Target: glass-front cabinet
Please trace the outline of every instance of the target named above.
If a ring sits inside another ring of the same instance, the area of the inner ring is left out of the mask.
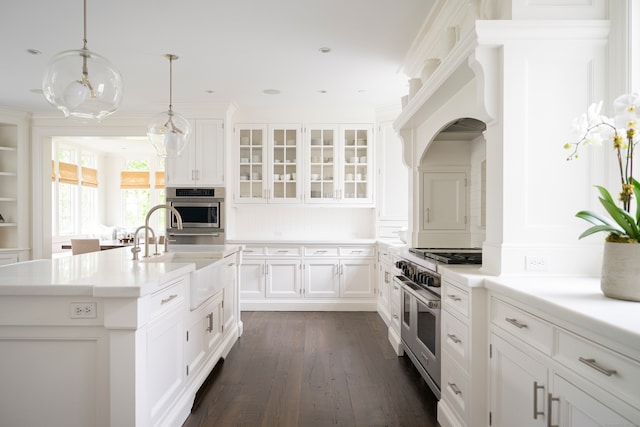
[[[299,125],[287,126],[241,125],[236,128],[236,140],[238,156],[238,188],[235,199],[239,203],[295,203],[301,201],[301,193],[298,181],[301,177],[299,173],[300,157],[300,140],[301,130]]]
[[[329,203],[360,204],[372,203],[371,164],[372,142],[372,127],[367,125],[359,126],[343,126],[309,125],[306,129],[306,172],[305,203]]]

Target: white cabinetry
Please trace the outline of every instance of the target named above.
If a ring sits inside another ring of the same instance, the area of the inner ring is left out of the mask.
[[[193,133],[185,150],[179,158],[166,160],[166,186],[174,186],[205,187],[224,185],[224,166],[225,162],[224,147],[223,124],[222,120],[204,119],[190,120],[193,129]]]
[[[240,269],[240,288],[241,304],[244,309],[271,309],[282,308],[297,309],[313,305],[314,309],[335,308],[340,305],[362,306],[362,304],[375,307],[376,286],[375,275],[375,245],[354,246],[330,246],[308,245],[304,246],[282,245],[259,246],[250,244],[245,251]]]
[[[305,164],[305,202],[310,203],[334,203],[367,204],[373,203],[373,148],[372,127],[368,125],[306,125],[305,130],[305,145],[306,149]]]
[[[464,283],[456,281],[444,271],[441,291],[442,299],[442,318],[441,399],[438,404],[438,421],[442,427],[455,426],[479,427],[488,425],[487,401],[486,397],[487,379],[486,368],[487,364],[486,313],[486,292],[478,278],[475,282]]]
[[[492,426],[602,426],[636,426],[640,421],[640,396],[637,385],[640,380],[640,362],[612,349],[600,345],[564,327],[559,326],[546,315],[532,313],[525,307],[499,296],[493,296],[490,301],[491,317],[490,406]]]
[[[156,425],[172,409],[177,397],[183,390],[185,377],[183,355],[184,313],[186,309],[185,293],[186,289],[186,281],[184,279],[151,295],[151,319],[147,327],[147,372],[146,376],[148,383],[146,392],[148,396],[150,425]]]
[[[376,184],[377,193],[376,202],[378,225],[378,238],[397,238],[397,231],[407,226],[409,207],[409,169],[403,162],[402,156],[403,150],[401,140],[395,131],[391,122],[386,122],[379,126],[376,138],[376,165],[378,172]]]
[[[424,172],[422,192],[423,196],[423,213],[422,218],[423,230],[465,230],[467,227],[467,198],[466,185],[467,181],[465,172]]]
[[[194,378],[217,345],[222,340],[223,326],[223,312],[222,308],[223,300],[223,292],[218,292],[196,310],[190,313],[189,319],[190,319],[186,332],[186,344],[185,349],[186,359],[186,374],[189,379]]]
[[[302,199],[301,180],[301,126],[296,124],[267,126],[261,125],[242,124],[235,127],[236,140],[236,156],[238,167],[238,183],[235,198],[236,203],[300,203]]]
[[[27,139],[28,121],[26,114],[0,109],[0,217],[0,264],[4,264],[17,261],[18,259],[23,260],[22,251],[27,249],[29,224],[27,223],[28,197],[30,193],[26,187],[28,166],[26,148],[29,144]]]

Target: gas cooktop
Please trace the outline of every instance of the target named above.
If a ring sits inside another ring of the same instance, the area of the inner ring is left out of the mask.
[[[482,264],[482,252],[481,248],[410,248],[408,251],[419,257],[432,260],[444,264]]]

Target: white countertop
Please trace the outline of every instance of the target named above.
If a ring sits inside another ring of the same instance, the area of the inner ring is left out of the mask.
[[[152,292],[163,284],[194,270],[195,264],[187,262],[153,262],[133,261],[130,247],[121,248],[54,259],[36,260],[0,266],[0,295],[68,295],[106,297],[138,297]],[[200,252],[204,251],[217,252],[224,256],[238,251],[238,245],[174,245],[169,248],[170,252]]]
[[[600,279],[592,277],[548,276],[503,276],[499,277],[483,275],[481,269],[447,267],[443,272],[443,277],[468,286],[483,286],[489,290],[497,292],[533,308],[549,314],[555,318],[596,334],[606,337],[640,353],[640,302],[626,301],[605,297],[600,288]]]

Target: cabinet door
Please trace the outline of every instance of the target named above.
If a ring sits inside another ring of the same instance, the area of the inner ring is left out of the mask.
[[[154,425],[171,406],[182,389],[184,378],[183,344],[184,340],[184,329],[183,322],[184,304],[178,304],[149,325],[147,340],[147,369],[149,406],[151,421],[150,425]]]
[[[310,298],[334,298],[339,296],[339,282],[338,278],[339,264],[339,259],[312,259],[306,261],[304,269],[305,279],[304,281],[305,297]]]
[[[224,147],[223,126],[221,120],[197,120],[195,123],[195,140],[193,156],[194,170],[194,176],[197,186],[220,186],[224,185],[224,166],[225,162]]]
[[[267,260],[266,265],[267,276],[266,281],[266,296],[270,298],[296,298],[300,297],[300,269],[301,263],[299,259],[294,260]]]
[[[223,310],[222,305],[223,297],[223,293],[221,291],[213,297],[211,302],[207,305],[207,309],[205,315],[205,321],[204,328],[205,338],[204,342],[206,349],[208,355],[215,350],[223,335]]]
[[[262,125],[241,125],[235,129],[236,141],[236,159],[238,163],[237,174],[235,179],[238,184],[238,186],[235,196],[236,203],[254,203],[257,201],[266,202],[270,183],[268,164],[268,149],[267,147],[268,135],[267,127]]]
[[[258,259],[244,258],[240,268],[240,297],[243,299],[263,299],[265,296],[265,287],[266,267],[264,259]]]
[[[224,299],[223,307],[224,309],[224,326],[229,327],[235,322],[234,315],[236,296],[237,277],[236,276],[237,266],[235,261],[237,257],[234,255],[227,260],[225,268],[226,272],[225,276]]]
[[[344,203],[353,203],[357,204],[368,203],[373,203],[373,178],[372,174],[374,170],[373,165],[373,152],[372,127],[367,125],[360,126],[341,126],[341,155],[342,167],[340,176],[342,181],[342,189],[341,198]]]
[[[359,259],[342,259],[340,265],[340,296],[347,298],[367,298],[375,296],[375,285],[374,276],[375,278],[374,261],[371,259]]]
[[[637,412],[631,415],[636,417],[634,422],[625,418],[557,374],[554,377],[554,384],[553,397],[558,396],[560,400],[553,400],[551,412],[552,424],[558,424],[563,427],[610,427],[612,426],[621,427],[625,426],[630,427],[637,425],[640,416]]]
[[[340,153],[338,152],[339,130],[337,126],[317,125],[309,125],[306,129],[304,142],[305,146],[305,203],[335,203],[339,201],[338,185],[339,171],[337,165],[340,164]]]
[[[197,140],[196,135],[197,129],[195,120],[189,120],[192,130],[188,143],[180,157],[166,159],[165,165],[166,173],[166,186],[194,186],[196,181],[196,176],[195,171],[196,167],[195,162],[195,157]]]
[[[548,392],[548,369],[540,361],[534,358],[535,350],[521,351],[493,333],[491,335],[490,385],[491,383],[490,403],[492,422],[492,427],[510,427],[547,426],[547,418],[548,410],[546,400]]]
[[[465,230],[467,225],[466,214],[466,174],[462,172],[447,173],[445,172],[427,172],[423,174],[423,230]]]
[[[302,190],[299,182],[302,182],[301,147],[301,127],[298,125],[283,125],[285,126],[270,127],[270,150],[271,168],[268,176],[272,179],[268,199],[268,203],[301,203]]]
[[[409,203],[408,197],[409,193],[409,169],[404,165],[402,157],[402,143],[390,122],[382,126],[377,137],[377,151],[376,162],[379,172],[376,188],[378,196],[376,205],[378,209],[380,220],[390,220],[407,221],[408,217]]]

